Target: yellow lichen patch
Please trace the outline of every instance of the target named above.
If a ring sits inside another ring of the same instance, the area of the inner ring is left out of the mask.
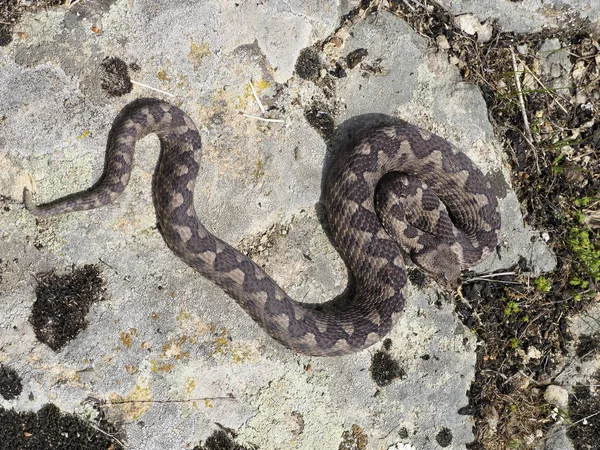
[[[188,54],[188,58],[192,64],[195,70],[197,70],[201,64],[204,58],[211,53],[209,47],[209,43],[203,43],[199,45],[192,41],[190,44],[190,51]]]
[[[156,373],[162,372],[163,373],[169,372],[173,369],[174,365],[169,363],[170,364],[166,364],[159,362],[157,362],[154,358],[151,362],[151,370]]]
[[[77,139],[81,140],[82,139],[89,137],[90,133],[90,131],[86,129],[81,134],[77,136]]]
[[[170,81],[170,79],[165,70],[162,70],[157,73],[157,78],[162,81]]]
[[[176,320],[181,321],[188,319],[190,316],[190,314],[183,310],[180,310],[180,313],[177,315]]]
[[[258,181],[260,178],[264,176],[265,172],[264,165],[263,161],[261,157],[259,157],[256,163],[255,169],[253,171],[253,176],[254,180]]]
[[[220,353],[224,354],[228,352],[231,346],[231,342],[228,336],[227,337],[227,332],[226,328],[222,328],[220,335],[216,339],[214,343],[215,347],[214,353]]]
[[[119,408],[121,408],[125,421],[132,421],[137,419],[149,410],[152,404],[151,399],[151,392],[149,379],[145,377],[141,377],[137,384],[129,394],[124,397],[122,397],[115,393],[109,394],[109,401]]]
[[[161,357],[168,358],[175,358],[176,360],[180,360],[185,357],[185,358],[189,358],[189,351],[183,351],[181,346],[189,340],[187,336],[182,336],[168,343],[163,345]]]
[[[263,80],[253,80],[252,83],[252,87],[253,85],[255,91],[259,94],[264,90],[268,88],[270,85],[267,81]],[[248,96],[253,95],[252,90],[249,84],[247,84],[245,90],[245,96]]]
[[[137,330],[134,328],[130,328],[127,332],[123,332],[123,330],[120,334],[120,340],[123,345],[125,348],[129,348],[131,346],[133,339],[134,336],[135,338],[138,334]]]
[[[50,372],[56,384],[66,384],[72,386],[78,386],[80,387],[84,385],[81,381],[80,374],[72,369],[68,369],[60,365],[56,365],[51,367]]]
[[[243,344],[237,343],[233,343],[227,333],[227,329],[222,328],[214,343],[214,349],[212,353],[213,356],[217,354],[228,356],[236,363],[249,361],[257,354],[249,347]]]
[[[138,368],[136,366],[132,365],[125,365],[125,371],[130,375],[132,375],[138,372]]]
[[[242,95],[237,98],[238,107],[243,109],[247,107],[249,102],[255,101],[253,92],[252,87],[258,96],[260,96],[260,93],[266,89],[271,85],[264,80],[252,80],[252,86],[248,82],[244,87],[244,91]]]
[[[178,315],[177,319],[182,336],[179,339],[185,338],[192,343],[197,343],[198,338],[202,337],[211,332],[210,327],[203,319],[195,315],[190,314],[182,310]]]
[[[189,394],[195,389],[196,385],[195,380],[192,378],[187,378],[186,381],[185,386],[186,384],[186,390],[187,394]]]
[[[213,406],[209,399],[205,399],[204,403],[207,408],[213,408]]]

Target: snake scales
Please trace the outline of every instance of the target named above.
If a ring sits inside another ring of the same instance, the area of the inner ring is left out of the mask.
[[[200,136],[192,120],[178,108],[157,99],[143,99],[126,106],[114,121],[108,140],[104,174],[90,189],[35,207],[28,189],[23,192],[26,209],[39,217],[100,207],[116,200],[130,180],[135,143],[151,132],[159,136],[161,151],[153,179],[153,196],[159,229],[168,247],[189,266],[221,287],[270,335],[284,345],[300,353],[323,356],[347,354],[370,346],[389,332],[405,306],[404,290],[407,280],[401,245],[414,261],[444,284],[452,286],[459,282],[460,271],[487,256],[497,244],[500,219],[497,200],[488,181],[465,155],[443,139],[408,124],[373,129],[352,146],[339,154],[330,171],[325,188],[325,205],[334,239],[355,280],[355,288],[347,297],[319,304],[307,304],[294,301],[253,261],[206,230],[197,218],[193,198],[201,153]]]

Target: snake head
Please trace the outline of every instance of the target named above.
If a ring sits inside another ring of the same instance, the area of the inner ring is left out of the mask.
[[[463,267],[462,254],[458,248],[454,245],[449,245],[441,242],[436,248],[431,248],[423,249],[418,252],[411,252],[411,258],[414,263],[434,278],[440,285],[449,290],[453,290],[462,284],[462,279],[461,272]]]

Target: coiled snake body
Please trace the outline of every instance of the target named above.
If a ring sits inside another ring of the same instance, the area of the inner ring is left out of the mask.
[[[46,216],[100,207],[115,200],[125,188],[130,178],[135,143],[149,133],[157,134],[161,143],[161,152],[153,180],[153,196],[159,229],[168,247],[189,266],[218,285],[241,305],[244,309],[267,333],[287,347],[304,354],[324,356],[346,354],[368,347],[379,340],[391,330],[405,306],[406,273],[400,244],[416,263],[447,285],[456,285],[461,270],[475,263],[490,253],[497,244],[500,221],[497,200],[487,180],[465,155],[443,139],[408,124],[374,129],[367,134],[354,146],[340,153],[332,166],[326,183],[325,204],[334,239],[355,280],[355,289],[347,297],[316,305],[295,302],[253,261],[206,230],[198,220],[192,199],[201,155],[200,136],[192,120],[180,109],[160,100],[145,99],[128,105],[114,121],[108,140],[104,174],[90,189],[38,206],[33,205],[30,192],[25,188],[24,201],[27,209],[37,216]]]

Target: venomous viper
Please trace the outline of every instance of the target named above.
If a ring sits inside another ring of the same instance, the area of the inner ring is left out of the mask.
[[[333,237],[354,278],[355,289],[346,296],[317,305],[295,302],[253,261],[206,230],[197,218],[193,198],[201,153],[200,135],[192,120],[177,107],[156,99],[142,99],[125,107],[114,121],[108,140],[104,174],[90,189],[35,207],[28,189],[23,190],[26,209],[39,217],[100,207],[116,200],[130,180],[135,143],[151,132],[159,136],[161,152],[153,180],[153,196],[159,229],[168,247],[189,266],[221,287],[272,337],[291,349],[304,354],[323,356],[347,354],[370,346],[389,332],[405,306],[406,273],[402,254],[409,254],[412,260],[448,287],[459,283],[461,270],[474,264],[491,253],[497,243],[500,221],[497,199],[487,179],[471,160],[445,140],[409,124],[371,129],[354,145],[340,152],[329,173],[325,190],[325,204]]]

